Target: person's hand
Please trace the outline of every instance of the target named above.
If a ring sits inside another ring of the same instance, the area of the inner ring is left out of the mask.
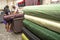
[[[10,15],[12,13],[7,13]]]

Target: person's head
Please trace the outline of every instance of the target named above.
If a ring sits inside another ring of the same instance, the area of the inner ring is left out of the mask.
[[[9,8],[9,6],[7,5],[4,7]]]
[[[11,7],[14,9],[17,7],[13,6]]]

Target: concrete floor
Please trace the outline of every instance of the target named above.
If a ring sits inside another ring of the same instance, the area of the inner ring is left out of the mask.
[[[5,25],[0,23],[0,40],[21,40],[21,34],[14,34],[12,31],[11,33],[7,32],[6,33]]]

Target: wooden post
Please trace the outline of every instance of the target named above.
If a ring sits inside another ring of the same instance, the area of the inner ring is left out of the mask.
[[[13,0],[13,6],[15,4],[14,1],[16,0]]]
[[[7,6],[8,4],[8,0],[6,0],[7,2]]]

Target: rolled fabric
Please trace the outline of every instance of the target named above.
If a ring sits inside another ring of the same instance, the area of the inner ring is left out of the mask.
[[[40,40],[37,36],[30,32],[27,28],[23,27],[22,30],[25,35],[30,39],[28,40]]]
[[[30,15],[37,16],[35,17],[40,17],[53,20],[60,21],[60,4],[52,4],[50,5],[41,5],[31,6],[27,6],[23,8],[24,13]]]
[[[14,16],[12,15],[7,15],[3,17],[5,20],[9,20],[14,18]]]
[[[23,22],[27,29],[28,29],[37,36],[43,39],[44,40],[60,40],[60,34],[54,32],[43,27],[33,23],[31,21],[25,20]]]
[[[22,14],[16,14],[12,15],[14,14],[10,15],[7,15],[3,17],[5,20],[11,20],[9,19],[19,18],[24,17],[24,16],[23,12]]]
[[[15,18],[24,17],[24,13],[20,14],[15,14]]]
[[[56,32],[60,33],[60,22],[55,21],[42,18],[40,18],[28,15],[23,16],[26,18],[24,19],[27,19],[37,24],[45,27]]]
[[[22,33],[22,40],[30,40],[24,35],[26,34]]]

